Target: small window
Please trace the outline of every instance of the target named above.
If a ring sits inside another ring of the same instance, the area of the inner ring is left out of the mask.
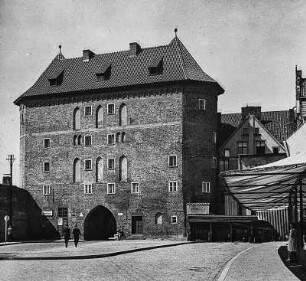
[[[273,147],[273,154],[278,154],[279,152],[279,147]]]
[[[220,161],[219,168],[220,166],[220,171],[225,171],[229,170],[229,159],[221,159]]]
[[[43,195],[47,195],[45,196],[51,195],[51,185],[43,185]]]
[[[177,167],[177,156],[175,155],[170,155],[168,161],[169,168],[170,167],[172,168]]]
[[[47,139],[44,139],[44,148],[50,148],[51,144],[51,140],[49,138],[45,138]]]
[[[135,182],[131,183],[131,193],[139,193],[139,183]]]
[[[86,159],[84,163],[85,167],[84,167],[86,171],[92,170],[92,160],[90,159]]]
[[[224,149],[224,157],[230,157],[230,150],[228,149]]]
[[[86,137],[85,135],[85,146],[91,146],[92,144],[92,136],[91,135],[87,135]]]
[[[257,127],[255,127],[254,134],[259,135],[260,133],[259,132],[259,128]]]
[[[115,183],[108,183],[107,186],[107,194],[115,194]]]
[[[107,137],[107,144],[112,145],[116,144],[115,143],[115,134],[108,134]]]
[[[84,194],[92,194],[92,184],[84,184]]]
[[[205,193],[210,193],[211,191],[211,186],[210,182],[202,182],[202,192]]]
[[[163,57],[155,57],[157,58],[153,58],[149,64],[148,68],[149,74],[150,75],[158,75],[163,73]]]
[[[108,104],[107,107],[107,114],[110,115],[114,115],[115,113],[115,104]]]
[[[80,145],[82,145],[82,136],[80,135],[79,134],[77,144]]]
[[[173,224],[177,224],[177,216],[171,216],[171,223]]]
[[[108,170],[114,170],[115,168],[115,159],[111,158],[109,159],[108,160]]]
[[[91,116],[92,114],[92,106],[86,106],[84,109],[85,116]]]
[[[58,217],[67,218],[68,218],[68,208],[64,207],[58,207]]]
[[[162,224],[162,214],[161,213],[157,213],[155,216],[155,224],[160,225]]]
[[[237,144],[238,148],[238,154],[248,154],[248,143],[246,142],[240,141],[239,140]]]
[[[121,134],[121,142],[125,142],[126,140],[126,134],[127,133],[123,132]]]
[[[198,102],[198,109],[203,111],[206,110],[206,100],[204,99],[199,99]]]
[[[215,132],[214,131],[212,137],[212,141],[215,145],[217,142],[217,133]]]
[[[178,184],[177,181],[169,181],[169,192],[177,192],[177,188]]]
[[[48,162],[44,162],[43,167],[43,171],[46,172],[50,172],[50,163]]]
[[[256,141],[256,154],[260,155],[265,154],[265,141]]]

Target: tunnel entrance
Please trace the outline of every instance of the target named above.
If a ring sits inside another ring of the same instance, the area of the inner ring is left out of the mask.
[[[110,237],[111,237],[115,234],[117,229],[116,226],[116,222],[115,218],[111,212],[110,210],[103,206],[98,206],[96,207],[90,211],[85,220],[84,225],[84,239],[87,240],[106,240]]]

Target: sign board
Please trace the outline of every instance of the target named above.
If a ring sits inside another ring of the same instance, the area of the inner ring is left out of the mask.
[[[209,213],[209,203],[187,203],[186,205],[187,211],[187,215],[208,215]]]
[[[58,219],[58,226],[62,226],[63,224],[63,219],[64,218],[60,217]]]
[[[42,215],[52,217],[53,215],[53,210],[43,210],[42,213]]]
[[[123,213],[118,213],[118,216],[123,216]]]
[[[4,217],[4,221],[7,221],[5,222],[9,221],[10,217],[7,215],[5,216]]]

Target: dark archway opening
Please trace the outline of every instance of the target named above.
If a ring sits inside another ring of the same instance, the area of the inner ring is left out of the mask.
[[[113,215],[108,209],[102,206],[97,206],[97,207],[90,211],[85,220],[84,225],[84,239],[87,240],[106,240],[110,237],[114,236],[117,230],[115,217]]]

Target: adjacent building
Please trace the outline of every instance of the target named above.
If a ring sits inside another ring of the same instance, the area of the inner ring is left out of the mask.
[[[54,228],[59,234],[65,224],[78,224],[86,240],[107,239],[119,229],[123,231],[125,236],[186,236],[189,228],[186,206],[203,206],[208,213],[217,212],[218,187],[217,182],[217,106],[218,96],[224,92],[221,86],[203,71],[176,35],[168,45],[144,48],[137,43],[131,43],[129,50],[97,55],[90,50],[83,50],[83,56],[75,58],[65,58],[60,51],[32,87],[14,102],[20,109],[20,153],[21,187],[27,189],[43,213],[38,223],[45,238],[54,235]],[[50,224],[43,223],[47,217]]]

